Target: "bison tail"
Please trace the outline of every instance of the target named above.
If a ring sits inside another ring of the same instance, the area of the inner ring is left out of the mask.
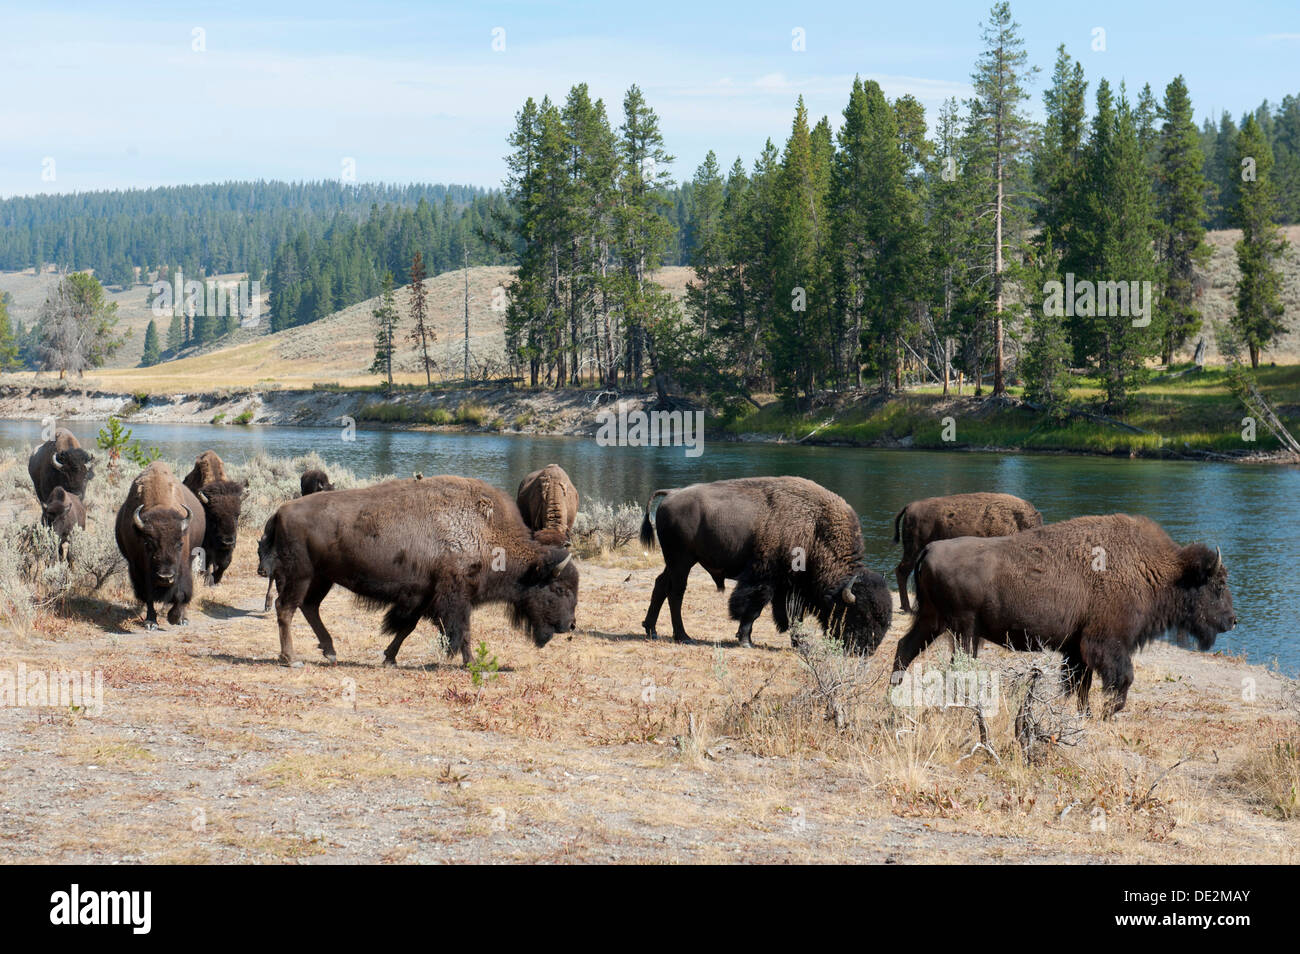
[[[655,542],[654,525],[651,520],[651,508],[655,500],[659,497],[668,495],[671,491],[662,489],[654,492],[647,501],[643,519],[640,530],[640,541],[643,546],[653,549]]]
[[[893,542],[897,543],[900,542],[900,525],[902,517],[906,513],[907,507],[905,507],[899,511],[895,518],[894,525],[894,531]]]

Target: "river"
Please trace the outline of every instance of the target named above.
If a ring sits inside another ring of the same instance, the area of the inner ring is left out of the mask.
[[[900,548],[891,541],[893,516],[907,501],[928,496],[984,490],[1012,493],[1032,501],[1049,523],[1085,514],[1126,512],[1153,517],[1180,543],[1201,540],[1220,547],[1229,570],[1239,627],[1219,638],[1215,649],[1244,654],[1254,663],[1276,663],[1289,675],[1300,673],[1300,571],[1300,470],[1293,467],[1061,456],[885,450],[745,443],[707,443],[701,456],[689,459],[682,448],[614,448],[598,446],[593,439],[357,429],[353,441],[339,428],[316,428],[133,424],[134,438],[159,448],[168,461],[189,461],[201,450],[213,448],[231,465],[256,455],[295,456],[311,451],[362,476],[449,473],[477,477],[512,493],[524,473],[553,461],[567,470],[584,498],[644,503],[653,489],[739,476],[787,474],[809,478],[846,497],[862,518],[868,563],[892,583]],[[29,452],[39,441],[39,422],[0,420],[0,446]],[[67,425],[85,445],[93,446],[99,423],[75,422]]]

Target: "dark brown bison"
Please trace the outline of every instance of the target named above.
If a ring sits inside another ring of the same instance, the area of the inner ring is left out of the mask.
[[[900,640],[894,664],[894,681],[944,628],[971,639],[986,639],[1022,652],[1046,649],[1061,651],[1067,688],[1078,693],[1080,707],[1086,709],[1093,673],[1098,672],[1109,695],[1105,716],[1122,710],[1133,678],[1131,655],[1152,639],[1167,634],[1208,651],[1218,634],[1237,625],[1225,569],[1218,552],[1198,542],[1181,548],[1150,518],[1116,514],[1078,518],[998,538],[961,538],[930,543],[920,555],[916,572],[918,613],[908,633]]]
[[[566,545],[579,508],[579,495],[566,472],[556,464],[548,464],[545,468],[531,472],[519,484],[516,501],[524,520],[539,541],[555,545]]]
[[[119,549],[125,558],[134,593],[147,607],[146,628],[157,628],[156,603],[172,604],[167,616],[168,623],[185,626],[188,605],[193,595],[192,559],[205,535],[205,520],[201,504],[162,461],[154,461],[134,480],[116,519],[116,537]]]
[[[1043,525],[1042,517],[1031,504],[1015,496],[1001,493],[969,493],[922,499],[910,503],[899,512],[894,521],[894,542],[903,542],[903,555],[895,571],[903,612],[911,612],[907,584],[920,552],[929,542],[966,536],[977,537],[992,537],[1003,536]]]
[[[300,490],[303,497],[322,491],[331,491],[335,490],[325,471],[317,469],[312,469],[303,473],[300,478]]]
[[[222,459],[211,449],[199,455],[192,469],[183,481],[184,486],[192,492],[204,509],[206,529],[203,541],[205,573],[210,584],[219,584],[232,559],[237,540],[238,524],[246,485],[228,479]]]
[[[60,428],[56,431],[53,439],[40,445],[29,458],[28,469],[39,501],[44,504],[55,487],[62,487],[70,493],[84,499],[87,482],[93,477],[94,458],[81,447],[75,436],[68,430]]]
[[[422,617],[436,623],[446,636],[450,655],[459,652],[466,663],[470,660],[470,609],[486,603],[506,603],[512,623],[528,631],[537,646],[544,646],[555,633],[574,629],[579,574],[567,550],[535,542],[511,498],[481,481],[449,475],[420,479],[396,480],[364,488],[307,496],[283,504],[267,522],[259,549],[259,573],[270,571],[279,593],[276,604],[283,664],[294,665],[290,625],[299,606],[316,635],[323,655],[332,663],[336,658],[333,642],[319,615],[320,603],[335,584],[345,587],[373,606],[387,606],[383,629],[394,637],[384,652],[385,665],[394,665],[400,646]]]
[[[79,497],[60,486],[56,486],[42,506],[42,524],[52,529],[60,541],[60,553],[66,556],[68,538],[74,526],[79,527],[84,530],[86,526],[86,512],[84,504]]]
[[[681,603],[691,568],[697,563],[704,567],[721,591],[726,578],[738,581],[729,603],[731,617],[740,623],[736,638],[742,646],[751,646],[751,627],[769,601],[779,632],[789,630],[791,610],[797,619],[810,609],[826,630],[840,636],[853,651],[873,652],[889,627],[893,606],[883,577],[862,565],[863,549],[859,517],[844,499],[811,481],[789,476],[745,478],[698,484],[678,490],[656,490],[647,503],[640,536],[642,544],[653,547],[656,528],[666,567],[657,579],[643,627],[652,639],[663,600],[668,598],[675,640],[689,641],[681,616]],[[656,497],[665,496],[651,523],[650,509]]]

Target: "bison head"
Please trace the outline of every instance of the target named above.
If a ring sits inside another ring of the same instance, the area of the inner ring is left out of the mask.
[[[325,472],[314,468],[302,474],[300,478],[300,486],[301,496],[307,496],[314,493],[326,491],[331,491],[335,489]]]
[[[86,450],[76,447],[54,452],[49,462],[58,474],[58,483],[76,496],[84,498],[87,483],[94,476],[93,469],[94,459]]]
[[[1176,584],[1179,600],[1174,627],[1180,639],[1192,639],[1203,652],[1211,649],[1218,634],[1234,628],[1237,623],[1226,571],[1219,552],[1198,542],[1182,548],[1179,553],[1182,573]]]
[[[541,556],[519,579],[519,595],[510,605],[510,614],[512,623],[528,632],[538,647],[545,646],[556,632],[567,632],[574,629],[579,575],[570,553],[562,547],[546,547]]]
[[[229,565],[237,540],[237,529],[245,487],[236,481],[218,480],[205,485],[195,494],[203,505],[206,518],[205,544],[211,555],[213,583],[219,583],[225,570]]]
[[[177,583],[189,558],[186,534],[193,514],[188,507],[184,507],[184,516],[166,507],[156,507],[143,514],[143,506],[137,506],[132,516],[133,527],[143,542],[150,573],[157,589],[167,590]]]
[[[274,574],[275,564],[274,544],[272,538],[268,532],[264,532],[258,543],[258,568],[257,572],[259,576],[269,578]]]
[[[843,581],[825,596],[825,609],[818,613],[824,630],[842,640],[849,651],[870,655],[878,646],[887,632],[892,618],[892,599],[883,576],[863,566],[856,574]]]

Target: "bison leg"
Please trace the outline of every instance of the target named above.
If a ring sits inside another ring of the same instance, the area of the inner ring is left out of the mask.
[[[740,623],[737,634],[738,645],[752,648],[752,625],[772,598],[772,587],[765,585],[757,585],[742,576],[729,601],[730,615]]]
[[[472,656],[469,636],[470,632],[470,606],[459,594],[437,599],[435,604],[437,618],[448,643],[448,655],[453,657],[458,650],[464,665],[468,666]]]
[[[146,617],[145,626],[146,630],[156,630],[158,626],[157,619],[157,614],[155,606],[152,600],[146,600]]]
[[[332,638],[321,620],[319,609],[321,603],[332,587],[332,581],[322,579],[312,584],[301,606],[301,611],[317,637],[320,650],[327,661],[336,664],[337,658]]]
[[[901,683],[902,675],[914,659],[927,648],[942,631],[943,627],[937,615],[923,607],[919,606],[917,615],[908,632],[898,644],[891,677],[891,686]]]
[[[667,594],[669,582],[669,573],[667,568],[657,576],[646,616],[642,622],[648,638],[653,639],[657,638],[656,627],[658,617]]]
[[[1128,692],[1133,680],[1133,670],[1130,655],[1118,641],[1109,641],[1105,645],[1094,667],[1101,677],[1103,689],[1109,696],[1103,708],[1103,719],[1110,719],[1125,707]]]
[[[673,628],[674,640],[680,642],[691,642],[690,638],[686,631],[682,620],[681,609],[690,569],[689,565],[684,571],[674,569],[668,583],[668,599]]]
[[[296,668],[302,665],[301,661],[295,661],[291,629],[292,619],[310,585],[310,580],[296,580],[280,588],[276,604],[277,620],[281,647],[279,661],[283,665]]]
[[[392,633],[394,637],[384,651],[383,665],[387,667],[396,667],[396,656],[405,640],[414,629],[418,622],[420,617],[418,613],[409,616],[398,614],[391,610],[385,616],[384,631]]]
[[[274,578],[268,580],[268,585],[265,598],[264,607],[264,612],[270,612],[272,605],[272,592],[275,585]]]
[[[900,599],[901,610],[908,613],[912,611],[909,601],[908,590],[908,580],[916,562],[905,553],[903,558],[897,566],[895,571]]]
[[[1092,670],[1084,660],[1080,647],[1076,643],[1062,648],[1062,678],[1067,696],[1072,693],[1077,696],[1077,704],[1080,712],[1088,713],[1088,700],[1092,679]]]
[[[188,606],[193,594],[193,579],[187,574],[183,574],[177,585],[172,605],[168,613],[168,622],[173,625],[188,625],[188,619],[187,614]]]

